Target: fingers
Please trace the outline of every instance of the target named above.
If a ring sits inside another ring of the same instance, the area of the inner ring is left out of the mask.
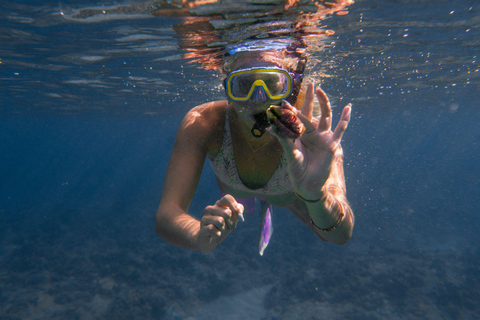
[[[237,202],[234,197],[228,194],[217,201],[216,205],[220,207],[224,207],[230,209],[230,215],[232,214],[236,217],[243,222],[244,220],[243,213],[244,209],[243,205]]]
[[[235,229],[236,225],[239,220],[244,221],[243,214],[244,208],[242,204],[236,202],[236,200],[230,195],[225,195],[212,206],[207,206],[204,211],[204,217],[210,217],[206,221],[212,224],[219,230],[224,231],[226,228],[231,230]]]
[[[344,107],[340,120],[335,129],[333,135],[333,139],[339,143],[340,143],[341,140],[344,133],[347,128],[351,118],[351,104],[348,104],[348,105]]]
[[[305,132],[303,133],[307,133],[307,134],[316,130],[316,128],[312,122],[311,117],[310,119],[302,113],[301,112],[297,112],[297,115],[300,120],[301,120],[305,127]]]
[[[208,236],[215,237],[220,237],[222,233],[222,231],[225,231],[225,222],[223,218],[224,217],[216,216],[205,215],[201,220],[201,224],[202,228],[206,231]]]
[[[321,110],[321,115],[320,117],[318,129],[322,131],[327,131],[331,129],[332,119],[330,102],[326,94],[321,88],[317,88],[316,92],[317,98],[319,102]]]
[[[225,232],[230,232],[235,229],[238,221],[238,219],[232,219],[233,216],[230,209],[224,208],[220,208],[213,206],[209,206],[204,210],[204,215],[201,220],[201,227],[207,227],[211,235],[215,234],[218,236]]]
[[[314,83],[308,83],[304,101],[301,112],[309,121],[312,119],[313,112],[314,92]]]
[[[210,243],[214,239],[220,238],[225,231],[227,236],[232,230],[236,228],[237,223],[239,220],[244,221],[243,216],[244,208],[242,204],[236,202],[236,200],[230,195],[226,195],[217,201],[215,205],[207,206],[204,211],[204,215],[201,220],[201,228],[206,235],[210,238]]]
[[[325,92],[321,88],[317,88],[316,93],[321,109],[321,114],[318,129],[325,131],[331,130],[332,120],[332,115],[331,106],[328,98]],[[350,120],[351,114],[351,104],[348,104],[344,109],[341,116],[340,120],[335,129],[333,135],[333,139],[339,143],[341,140],[344,133],[348,126]]]

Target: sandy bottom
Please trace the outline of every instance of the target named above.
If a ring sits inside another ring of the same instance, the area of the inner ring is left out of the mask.
[[[2,236],[0,260],[2,267],[0,271],[0,319],[186,319],[190,320],[291,319],[409,319],[480,319],[480,279],[478,250],[472,249],[459,251],[454,248],[442,250],[421,250],[417,247],[367,246],[354,238],[347,246],[340,247],[323,242],[301,229],[293,233],[286,233],[287,226],[278,225],[273,239],[263,258],[258,255],[256,243],[256,227],[245,224],[235,237],[228,239],[212,253],[207,255],[176,248],[156,238],[150,224],[121,224],[126,229],[110,228],[107,220],[90,229],[78,224],[70,229],[65,224],[31,233],[10,230]]]

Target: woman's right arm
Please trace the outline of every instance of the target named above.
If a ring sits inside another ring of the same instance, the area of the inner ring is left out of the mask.
[[[200,221],[187,213],[189,207],[198,184],[210,144],[217,139],[218,131],[216,127],[216,120],[215,103],[211,103],[194,108],[187,114],[179,127],[171,155],[167,170],[160,204],[155,217],[155,226],[157,234],[174,245],[185,248],[194,249],[204,252],[212,251],[235,227],[238,220],[238,214],[244,212],[232,197],[226,196],[221,199],[214,205],[205,207],[204,215]]]

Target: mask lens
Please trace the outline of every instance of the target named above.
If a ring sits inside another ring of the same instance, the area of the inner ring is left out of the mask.
[[[292,81],[288,72],[282,69],[269,69],[261,68],[259,69],[252,69],[240,70],[232,73],[227,80],[227,92],[230,98],[235,101],[245,101],[251,98],[252,94],[257,87],[263,87],[268,97],[272,100],[286,99],[291,92]]]
[[[239,74],[241,75],[234,76],[231,81],[231,88],[232,94],[236,97],[242,98],[246,98],[248,95],[252,86],[256,79],[256,75],[248,74]]]

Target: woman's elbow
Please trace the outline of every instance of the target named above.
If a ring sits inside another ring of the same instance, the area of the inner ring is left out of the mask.
[[[353,233],[353,227],[354,223],[353,218],[343,222],[343,223],[340,227],[330,232],[317,232],[318,236],[324,240],[332,243],[338,245],[344,245],[349,242],[352,237]]]
[[[350,229],[349,231],[344,233],[335,243],[335,244],[340,245],[344,245],[349,242],[352,236],[352,230]]]
[[[338,241],[334,243],[340,245],[344,245],[348,242],[349,242],[352,237],[353,233],[354,223],[354,217],[352,212],[350,211],[345,219],[344,223],[340,231],[341,231],[341,235],[338,237]]]

